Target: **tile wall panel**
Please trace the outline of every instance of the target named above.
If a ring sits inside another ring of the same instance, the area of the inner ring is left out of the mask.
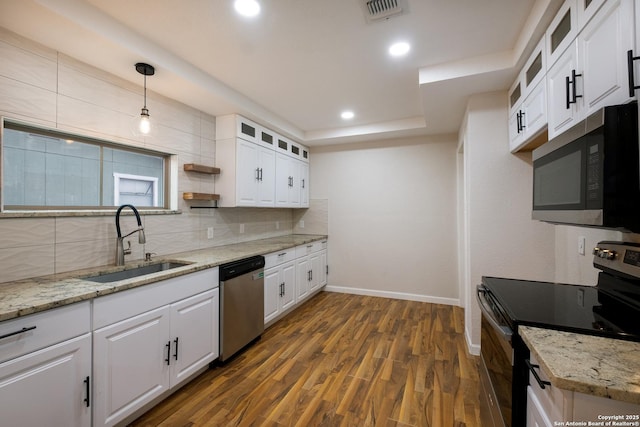
[[[11,248],[0,249],[0,287],[2,282],[8,282],[25,278],[54,274],[55,244],[46,244],[48,245],[30,246],[19,246]]]
[[[53,245],[55,241],[55,218],[7,218],[0,220],[0,249],[7,249],[21,247],[46,246]],[[0,263],[0,272],[8,266]]]
[[[35,52],[31,52],[4,42],[0,41],[0,56],[3,60],[0,63],[0,75],[30,85],[53,92],[56,90],[56,70],[57,66],[56,61],[50,58],[44,57]]]
[[[117,86],[94,75],[88,74],[91,71],[83,72],[64,64],[59,67],[59,77],[58,94],[91,104],[122,113],[128,116],[132,116],[139,112],[143,104],[138,105],[141,101],[141,96],[123,88]]]
[[[24,121],[41,124],[45,123],[50,126],[54,126],[56,119],[56,93],[2,76],[0,77],[0,115]]]
[[[56,243],[55,269],[56,273],[66,272],[84,268],[96,267],[106,265],[115,264],[115,240],[101,239],[100,240],[72,242],[70,243]],[[137,249],[141,257],[142,249],[141,245]],[[132,252],[137,250],[132,241]]]

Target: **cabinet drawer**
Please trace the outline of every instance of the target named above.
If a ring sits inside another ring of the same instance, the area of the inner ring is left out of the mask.
[[[296,247],[296,259],[307,255],[327,248],[327,240],[322,241],[318,241],[306,244],[307,245],[301,245]]]
[[[218,268],[216,267],[146,285],[95,299],[93,305],[93,330],[97,329],[134,316],[147,311],[157,308],[217,287],[219,283]]]
[[[296,257],[296,252],[295,248],[290,248],[284,250],[272,253],[265,255],[265,270],[283,263],[294,260]]]
[[[0,363],[8,360],[81,335],[90,331],[90,301],[87,301],[7,321],[0,323],[0,336],[10,335],[0,340]]]
[[[529,372],[529,383],[530,392],[534,395],[543,411],[547,415],[550,420],[566,420],[571,418],[571,413],[573,406],[573,400],[572,393],[547,384],[543,390],[538,383],[533,373]],[[545,372],[540,367],[534,368],[541,380],[549,382],[549,379]],[[540,364],[532,353],[530,356],[530,362],[532,366]]]

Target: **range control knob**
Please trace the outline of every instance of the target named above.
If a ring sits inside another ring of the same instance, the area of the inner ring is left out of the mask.
[[[596,256],[603,259],[610,260],[614,260],[616,257],[616,252],[612,250],[596,248],[594,248],[593,253]]]

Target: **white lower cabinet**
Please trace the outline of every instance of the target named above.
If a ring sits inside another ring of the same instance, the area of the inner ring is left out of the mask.
[[[96,393],[95,418],[94,425],[113,425],[189,377],[218,356],[218,315],[219,305],[218,288],[139,315],[94,331],[94,365]]]
[[[275,319],[282,313],[286,311],[296,303],[295,287],[296,277],[295,261],[290,261],[269,269],[265,271],[265,316],[264,320],[265,324]]]
[[[0,403],[1,425],[14,427],[55,426],[91,426],[91,397],[90,392],[91,370],[91,335],[88,333],[81,336],[0,364]]]
[[[93,341],[94,391],[93,426],[112,426],[126,421],[140,409],[204,368],[219,355],[219,289],[210,289],[218,284],[218,268],[190,274],[121,292],[97,299],[94,303],[94,326]]]
[[[527,427],[549,427],[565,425],[569,422],[574,422],[578,425],[586,425],[590,422],[595,424],[604,421],[600,418],[604,415],[626,415],[637,416],[640,412],[640,405],[561,389],[549,384],[544,384],[544,388],[541,387],[534,375],[529,373],[529,385],[527,391]],[[549,382],[548,376],[539,367],[535,357],[532,353],[530,359],[532,365],[541,381]],[[633,422],[640,421],[634,418]]]
[[[93,403],[91,393],[91,356],[90,305],[85,302],[7,321],[0,324],[0,396],[0,424],[8,426],[91,426],[91,407]]]
[[[140,407],[156,398],[169,389],[169,372],[170,350],[169,323],[170,311],[169,307],[163,307],[98,330],[94,332],[94,368],[95,378],[94,387],[95,393],[94,426],[109,426],[121,421]]]
[[[327,241],[319,241],[311,244],[300,246],[296,248],[297,259],[296,263],[297,279],[296,277],[297,296],[298,302],[310,296],[326,284],[327,270],[327,264],[326,249]]]
[[[553,425],[549,420],[541,404],[531,386],[527,386],[527,427],[552,427]]]

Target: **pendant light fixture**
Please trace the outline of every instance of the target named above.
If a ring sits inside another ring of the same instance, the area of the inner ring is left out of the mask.
[[[155,70],[153,66],[145,63],[136,63],[135,67],[138,73],[142,74],[144,77],[144,105],[141,111],[139,124],[138,127],[139,132],[144,135],[148,135],[151,131],[151,127],[149,111],[146,104],[146,77],[150,76],[155,74]]]

